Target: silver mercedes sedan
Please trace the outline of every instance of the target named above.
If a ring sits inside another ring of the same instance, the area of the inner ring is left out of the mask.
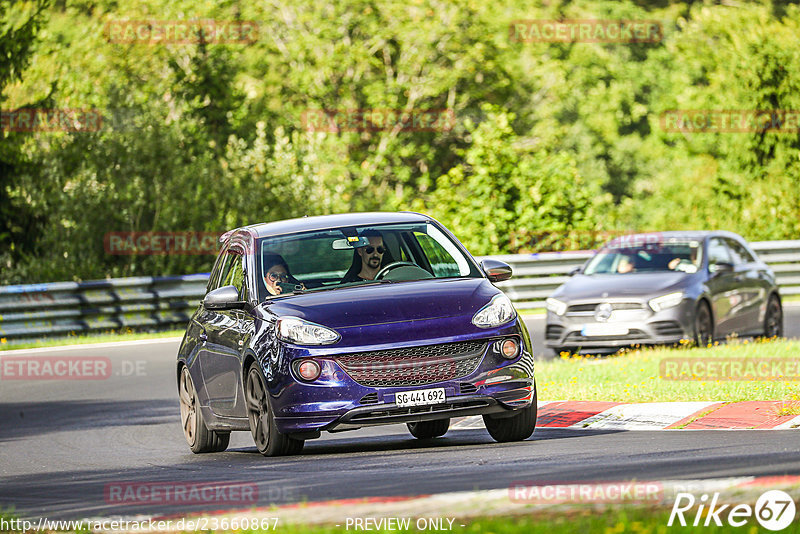
[[[631,345],[672,344],[688,339],[702,346],[732,335],[776,337],[783,336],[783,317],[781,299],[774,273],[757,256],[741,236],[725,231],[697,231],[625,235],[610,241],[581,267],[547,299],[546,345],[558,353],[564,352],[609,351]]]

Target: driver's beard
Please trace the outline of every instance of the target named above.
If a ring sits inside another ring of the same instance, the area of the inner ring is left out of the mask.
[[[370,258],[368,262],[369,267],[374,268],[376,268],[380,266],[380,262],[381,262],[380,258]]]

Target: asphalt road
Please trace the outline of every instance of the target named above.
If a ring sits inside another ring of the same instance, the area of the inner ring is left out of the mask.
[[[429,444],[415,441],[401,425],[329,435],[308,443],[301,456],[285,458],[265,458],[258,454],[248,433],[234,433],[227,453],[193,455],[186,446],[179,422],[174,365],[177,342],[160,340],[134,344],[48,349],[15,353],[13,357],[38,358],[61,356],[109,358],[111,375],[101,380],[0,380],[0,508],[14,507],[23,518],[80,518],[112,515],[175,514],[218,508],[242,508],[234,504],[120,504],[109,495],[109,488],[131,483],[184,482],[204,483],[237,482],[258,484],[258,506],[296,502],[371,496],[413,495],[465,490],[506,488],[514,481],[550,482],[716,478],[732,476],[800,474],[800,442],[796,431],[663,432],[538,429],[529,441],[511,444],[495,444],[484,430],[455,430]],[[796,336],[800,309],[793,308],[786,322]],[[529,320],[535,339],[539,339],[544,317]]]

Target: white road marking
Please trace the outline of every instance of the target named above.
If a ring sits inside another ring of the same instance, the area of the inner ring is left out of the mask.
[[[663,429],[709,406],[716,404],[715,402],[655,402],[651,403],[634,403],[615,406],[577,423],[571,426],[575,428],[602,429],[647,430]]]
[[[182,341],[183,337],[171,337],[167,338],[161,338],[137,340],[97,343],[69,345],[63,345],[59,346],[9,350],[0,351],[0,358],[6,355],[32,354],[74,350],[83,350],[99,348],[109,348],[141,345],[171,343],[178,343]]]

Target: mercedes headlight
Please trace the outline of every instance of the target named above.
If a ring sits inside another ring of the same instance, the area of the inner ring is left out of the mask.
[[[684,297],[684,292],[676,292],[668,294],[649,300],[649,306],[656,312],[676,306],[681,303]]]
[[[279,317],[277,324],[278,337],[283,341],[303,345],[325,345],[335,343],[340,339],[340,335],[333,330],[324,326],[296,317]]]
[[[552,312],[559,316],[563,315],[567,309],[567,304],[554,298],[547,298],[545,302],[547,310]]]
[[[499,294],[492,298],[490,302],[479,310],[473,317],[472,323],[480,328],[489,328],[499,326],[509,322],[516,317],[516,313],[510,300],[505,294]]]

